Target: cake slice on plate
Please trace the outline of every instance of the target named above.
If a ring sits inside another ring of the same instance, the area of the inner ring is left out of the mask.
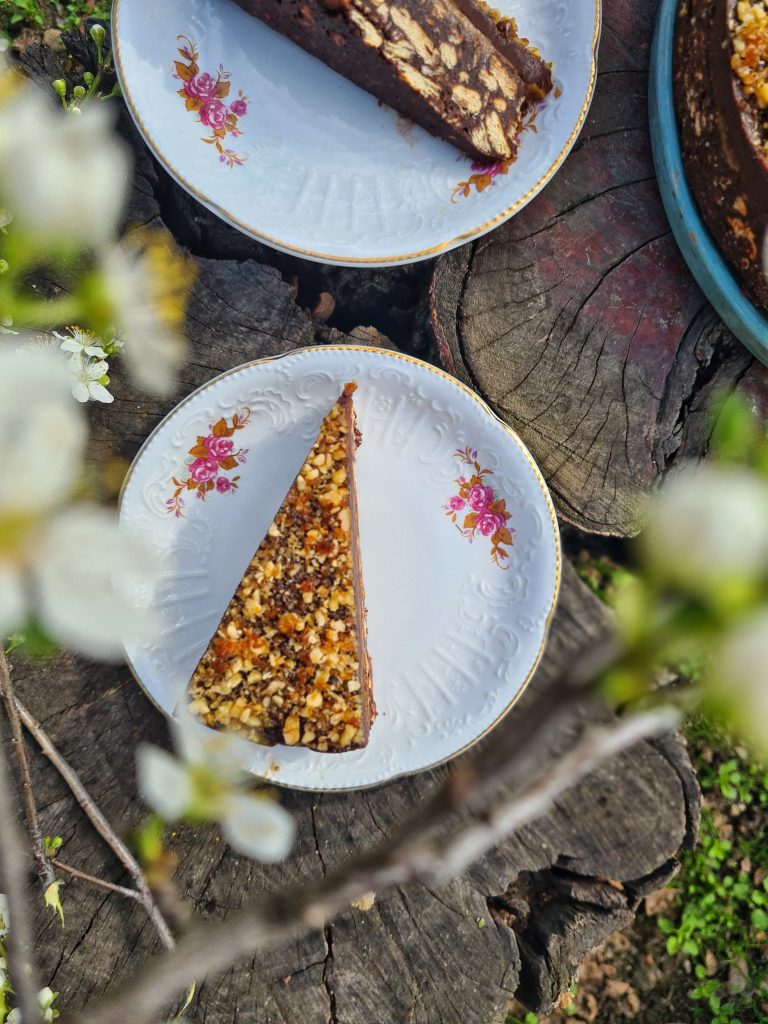
[[[514,19],[503,19],[482,0],[236,0],[248,11],[344,76],[419,125],[484,163],[510,159],[516,154],[523,116],[529,104],[544,97],[552,88],[551,68],[518,35]]]
[[[190,682],[191,711],[211,728],[238,732],[257,743],[308,747],[319,752],[342,752],[366,746],[375,713],[366,632],[355,476],[355,450],[360,441],[353,405],[354,383],[348,383],[321,425],[317,439],[247,570]]]

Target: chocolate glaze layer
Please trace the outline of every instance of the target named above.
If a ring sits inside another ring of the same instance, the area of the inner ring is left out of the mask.
[[[723,254],[736,272],[748,296],[759,306],[768,309],[768,284],[762,263],[763,242],[768,226],[768,163],[758,147],[754,111],[743,95],[731,67],[732,42],[729,24],[737,0],[682,0],[679,10],[674,53],[674,93],[681,138],[682,157],[687,179],[708,228]]]
[[[357,385],[351,382],[346,384],[339,402],[344,412],[349,429],[347,436],[349,440],[346,465],[349,482],[349,501],[351,517],[350,533],[353,558],[353,569],[355,589],[355,617],[360,665],[360,680],[362,699],[362,730],[365,744],[368,740],[371,726],[377,714],[372,685],[372,667],[368,648],[367,613],[360,541],[355,449],[362,443],[362,436],[356,425],[356,418],[352,397]]]
[[[476,27],[495,43],[508,59],[527,86],[527,98],[529,103],[543,99],[553,88],[551,65],[527,47],[517,38],[500,31],[495,19],[474,0],[454,0],[455,4]]]

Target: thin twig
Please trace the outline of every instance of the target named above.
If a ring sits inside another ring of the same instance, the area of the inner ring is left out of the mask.
[[[0,844],[0,866],[2,870],[2,886],[8,902],[8,922],[7,953],[8,967],[17,1005],[24,1024],[38,1024],[41,1020],[41,1012],[37,999],[39,987],[37,971],[33,959],[32,931],[26,892],[26,857],[21,833],[16,821],[16,811],[12,795],[10,774],[4,754],[0,745],[0,821],[2,825],[2,840]]]
[[[86,789],[79,777],[54,745],[43,728],[17,697],[16,704],[22,722],[38,744],[42,753],[50,760],[74,795],[78,803],[98,833],[128,871],[134,883],[139,900],[152,921],[163,945],[169,950],[174,949],[175,943],[172,933],[155,900],[140,866],[127,847],[118,836]]]
[[[401,833],[379,849],[348,864],[345,868],[311,887],[297,888],[259,903],[215,925],[201,925],[182,939],[175,951],[157,959],[114,998],[84,1014],[80,1024],[144,1024],[191,981],[222,970],[238,958],[276,948],[323,924],[365,893],[381,891],[410,882],[435,883],[462,872],[470,863],[513,831],[547,812],[556,798],[608,758],[644,739],[671,730],[680,719],[677,710],[662,708],[624,719],[610,726],[588,729],[570,752],[519,793],[506,799],[480,820],[470,816],[445,835],[446,818],[422,820],[423,832],[403,840]]]
[[[27,752],[18,711],[15,704],[11,675],[11,669],[5,654],[0,647],[0,695],[10,724],[12,743],[20,775],[23,801],[29,836],[36,869],[44,891],[56,880],[44,847],[34,794]]]
[[[51,863],[55,868],[73,877],[105,890],[118,894],[141,903],[141,896],[137,890],[128,888],[108,881],[81,871],[55,858]]]

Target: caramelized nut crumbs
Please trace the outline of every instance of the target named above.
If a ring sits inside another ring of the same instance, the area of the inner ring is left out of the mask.
[[[745,96],[752,101],[759,111],[768,111],[768,0],[739,0],[735,8],[732,29],[733,53],[731,57],[731,66],[739,80],[741,89]],[[762,123],[762,151],[768,156],[768,119]]]
[[[347,468],[356,443],[352,408],[340,400],[326,417],[315,444],[248,569],[190,683],[191,710],[209,726],[242,733],[256,742],[308,746],[323,752],[336,752],[365,746],[371,710],[363,706],[369,695],[364,624],[357,621],[350,492]]]

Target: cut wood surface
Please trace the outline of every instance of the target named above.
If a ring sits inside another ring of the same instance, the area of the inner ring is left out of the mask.
[[[635,529],[638,497],[680,451],[702,450],[706,434],[700,402],[718,381],[748,380],[754,397],[761,397],[762,375],[718,324],[682,268],[660,213],[647,152],[643,90],[653,4],[609,3],[597,98],[584,141],[546,192],[505,229],[438,262],[378,272],[315,266],[268,250],[224,225],[182,192],[157,166],[127,121],[121,124],[137,158],[128,220],[168,228],[198,264],[186,325],[190,348],[173,400],[156,400],[136,391],[116,372],[114,406],[92,408],[94,461],[130,457],[173,404],[216,374],[244,361],[321,341],[347,342],[358,325],[372,326],[415,354],[430,356],[428,293],[432,270],[432,315],[444,358],[474,383],[518,429],[541,461],[562,509],[580,526],[622,533]],[[565,796],[549,815],[494,850],[470,871],[437,890],[414,885],[388,894],[366,911],[352,908],[325,929],[283,950],[201,983],[186,1019],[198,1024],[497,1024],[514,993],[536,1010],[547,1006],[569,982],[582,955],[630,919],[642,896],[667,881],[697,824],[699,790],[681,742],[671,736],[620,755]],[[269,868],[254,864],[230,850],[215,828],[180,827],[171,837],[178,889],[200,915],[221,918],[261,892],[319,876],[388,835],[452,769],[446,767],[358,794],[280,794],[299,824],[296,850],[286,862]],[[142,741],[167,745],[167,727],[123,666],[98,666],[65,655],[43,668],[16,661],[18,693],[78,772],[114,826],[124,835],[144,817],[134,778],[134,752]],[[35,919],[44,980],[61,993],[61,1009],[83,1007],[135,973],[157,947],[155,932],[136,903],[71,880],[64,891],[65,925],[41,906]],[[119,884],[127,881],[50,766],[30,750],[44,833],[64,837],[63,861]],[[606,611],[568,567],[548,650],[530,692],[553,685],[564,666],[605,627]],[[32,45],[23,56],[27,68],[46,82],[62,74],[55,54]],[[576,714],[540,755],[552,759],[569,748],[585,722]],[[515,743],[515,712],[501,726]]]
[[[521,434],[541,466],[562,516],[590,532],[627,536],[638,531],[644,494],[682,457],[702,454],[709,434],[702,410],[716,389],[733,389],[746,373],[757,378],[764,395],[767,376],[719,320],[690,275],[676,247],[659,196],[650,148],[647,102],[649,52],[657,0],[606,0],[596,94],[584,132],[556,177],[528,207],[497,231],[438,260],[433,274],[430,313],[443,364],[472,385]]]

